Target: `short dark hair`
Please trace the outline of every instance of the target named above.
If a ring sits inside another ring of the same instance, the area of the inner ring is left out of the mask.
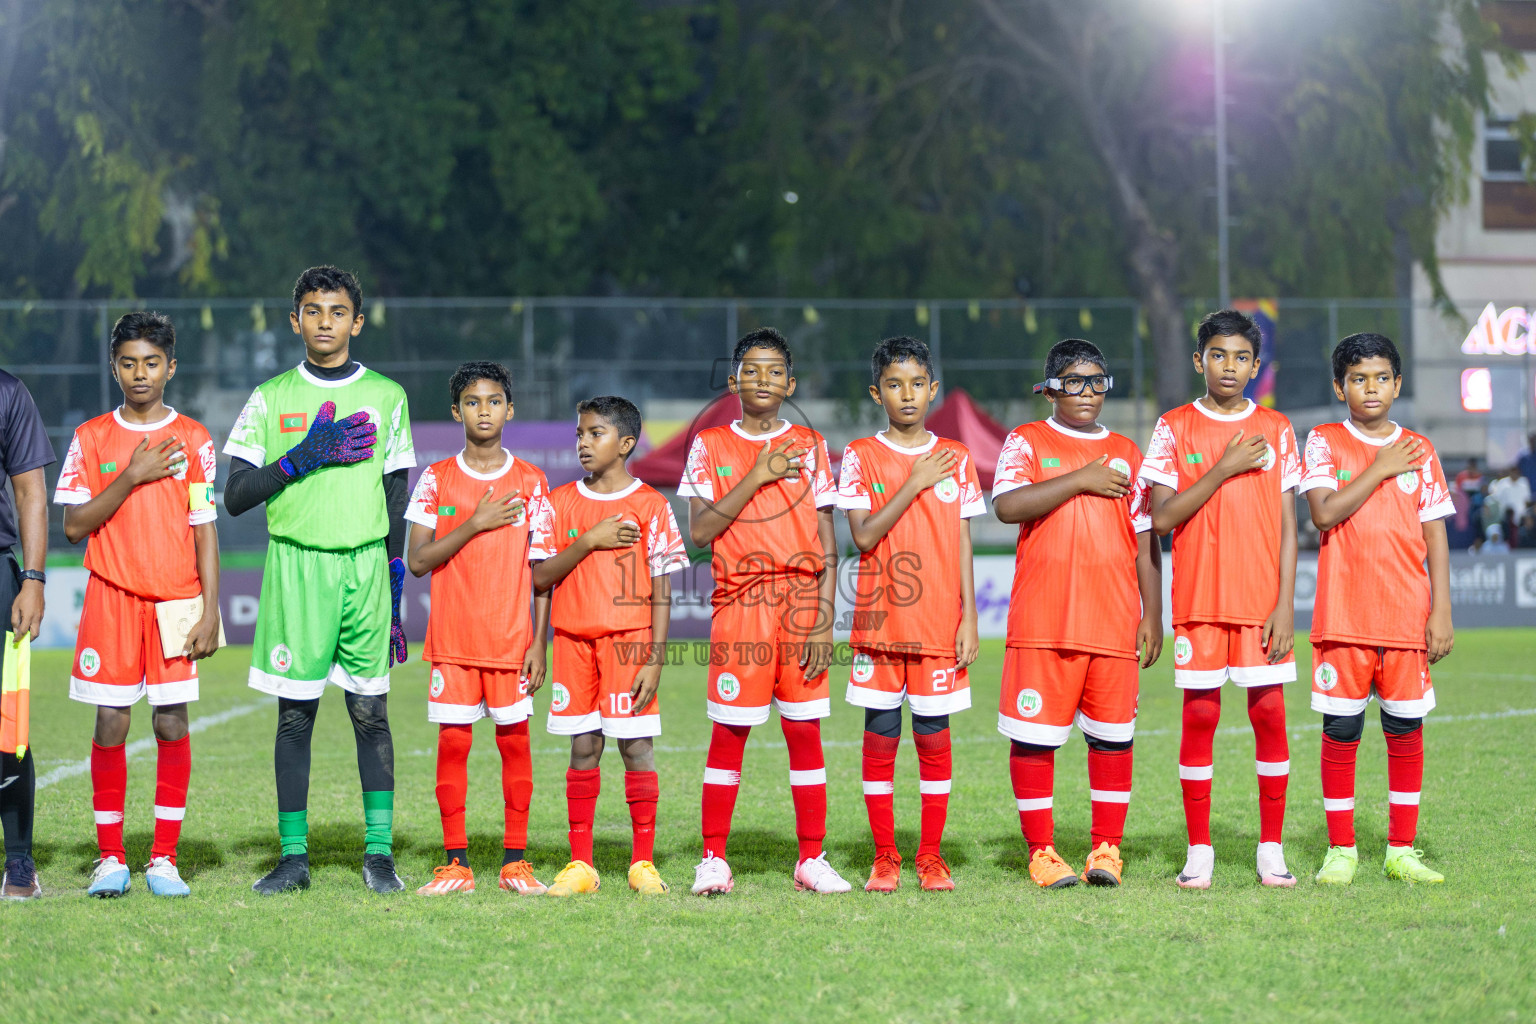
[[[1089,362],[1098,365],[1104,373],[1108,373],[1107,361],[1102,352],[1095,344],[1083,339],[1069,338],[1058,342],[1051,348],[1045,361],[1045,374],[1047,378],[1057,377],[1070,366],[1080,362]]]
[[[596,396],[577,403],[576,410],[578,417],[584,413],[591,413],[605,419],[618,430],[621,437],[628,436],[634,437],[638,441],[641,435],[642,421],[640,412],[634,403],[620,396]]]
[[[1223,309],[1206,315],[1199,323],[1197,331],[1197,351],[1202,354],[1211,340],[1216,337],[1239,336],[1249,341],[1255,360],[1261,355],[1262,333],[1251,317],[1232,309]]]
[[[508,401],[512,401],[512,377],[510,372],[503,364],[487,361],[472,361],[461,364],[456,370],[449,381],[451,401],[456,406],[462,393],[479,380],[489,380],[500,385]]]
[[[1331,362],[1334,380],[1342,384],[1349,368],[1371,358],[1381,357],[1389,360],[1394,378],[1401,376],[1401,357],[1394,343],[1384,335],[1365,332],[1353,334],[1342,339],[1333,350]]]
[[[887,367],[902,362],[911,361],[920,365],[931,380],[934,373],[934,369],[929,348],[923,341],[907,336],[899,336],[886,339],[880,342],[874,351],[871,362],[872,378],[877,385]]]
[[[738,340],[733,351],[732,368],[733,374],[739,368],[747,351],[753,348],[763,348],[775,350],[785,358],[787,372],[793,373],[793,361],[787,339],[777,329],[770,327],[762,327],[749,332]]]
[[[313,292],[346,292],[353,307],[354,316],[361,313],[363,296],[357,278],[351,273],[331,265],[323,265],[306,269],[298,278],[294,287],[293,296],[294,309],[298,312],[303,295]]]
[[[162,351],[167,359],[174,358],[175,340],[175,329],[169,317],[161,313],[148,311],[129,312],[119,318],[113,326],[110,337],[110,354],[115,358],[121,345],[127,341],[142,340],[154,345]]]

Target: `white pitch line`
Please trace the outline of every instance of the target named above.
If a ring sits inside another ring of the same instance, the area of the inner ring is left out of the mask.
[[[276,698],[268,698],[240,705],[212,715],[198,717],[190,723],[189,732],[196,733],[264,708],[276,702]],[[90,759],[67,763],[46,773],[37,779],[36,788],[40,790],[46,787],[76,776],[88,773],[90,769]],[[131,758],[154,749],[157,742],[153,735],[129,743],[125,750],[125,758]]]

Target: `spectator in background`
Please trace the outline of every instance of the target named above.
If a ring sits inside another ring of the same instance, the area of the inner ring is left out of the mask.
[[[1536,487],[1536,432],[1528,436],[1528,444],[1518,459],[1517,464],[1518,469],[1531,487]]]
[[[1514,538],[1516,546],[1523,549],[1536,548],[1536,505],[1532,505],[1519,520],[1517,531]]]
[[[1484,483],[1484,477],[1476,458],[1469,458],[1464,469],[1457,473],[1454,479],[1454,490],[1470,495],[1481,491]]]
[[[1520,466],[1516,464],[1510,467],[1504,474],[1490,482],[1488,486],[1488,501],[1499,503],[1498,518],[1491,520],[1506,528],[1519,520],[1531,504],[1532,492],[1530,482],[1523,474]]]
[[[1510,554],[1510,546],[1504,539],[1504,532],[1501,526],[1496,523],[1487,527],[1486,536],[1479,553],[1486,555],[1503,554]]]

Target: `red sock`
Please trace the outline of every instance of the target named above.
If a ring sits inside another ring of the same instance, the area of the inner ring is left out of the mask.
[[[593,825],[595,817],[595,809],[601,786],[601,769],[597,768],[584,770],[569,768],[566,772],[569,833],[572,860],[593,864]]]
[[[701,803],[701,827],[704,855],[724,858],[739,786],[745,746],[751,727],[727,725],[715,721],[706,758]]]
[[[1247,691],[1249,719],[1254,732],[1257,781],[1259,795],[1260,843],[1280,843],[1282,839],[1289,771],[1289,757],[1283,691],[1281,684],[1251,688]]]
[[[864,796],[872,834],[877,853],[896,853],[893,804],[893,784],[899,737],[890,737],[867,731],[863,735],[862,779]]]
[[[799,721],[781,718],[781,726],[788,750],[791,792],[794,806],[800,861],[822,855],[827,811],[826,779],[819,720]]]
[[[1133,750],[1107,752],[1088,748],[1088,773],[1092,811],[1091,842],[1094,849],[1104,842],[1116,847],[1121,845],[1128,808],[1132,783]]]
[[[1010,753],[1009,766],[1013,790],[1017,803],[1022,831],[1027,843],[1029,856],[1054,843],[1053,799],[1055,750],[1023,750],[1016,744],[1012,744]]]
[[[656,812],[659,795],[659,780],[656,771],[627,771],[625,775],[626,798],[630,811],[633,835],[632,862],[653,860]]]
[[[939,854],[947,816],[947,806],[951,789],[952,765],[950,730],[946,729],[932,733],[913,733],[919,761],[921,813],[921,827],[919,853]]]
[[[502,785],[504,801],[504,849],[519,850],[526,848],[532,789],[532,770],[528,720],[510,725],[497,725],[495,731],[496,743],[502,759]]]
[[[1355,846],[1354,816],[1355,796],[1355,777],[1358,742],[1344,743],[1335,740],[1325,734],[1322,739],[1321,752],[1321,787],[1330,846]]]
[[[1189,845],[1211,845],[1210,828],[1210,797],[1212,785],[1214,735],[1220,719],[1221,689],[1217,687],[1210,689],[1184,689],[1184,695],[1179,760],[1179,776],[1183,799]]]
[[[467,796],[467,761],[472,743],[472,726],[465,724],[440,724],[436,774],[436,793],[442,824],[444,847],[448,850],[462,850],[467,848],[465,817],[465,807]]]
[[[1423,731],[1421,727],[1407,734],[1385,733],[1388,761],[1388,800],[1389,806],[1388,845],[1412,847],[1415,840],[1424,765]]]
[[[176,861],[176,851],[185,814],[191,767],[190,752],[190,734],[174,741],[157,740],[158,747],[155,804],[155,826],[151,857],[167,857],[173,865]]]
[[[104,748],[92,741],[91,772],[93,787],[93,804],[100,856],[104,858],[113,856],[126,866],[127,861],[123,841],[123,815],[126,787],[126,757],[124,744]]]

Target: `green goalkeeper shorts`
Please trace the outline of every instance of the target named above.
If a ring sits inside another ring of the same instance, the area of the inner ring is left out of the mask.
[[[272,538],[266,557],[248,682],[252,688],[288,699],[318,699],[329,682],[362,696],[388,693],[391,597],[384,541],[342,551],[313,549]]]

